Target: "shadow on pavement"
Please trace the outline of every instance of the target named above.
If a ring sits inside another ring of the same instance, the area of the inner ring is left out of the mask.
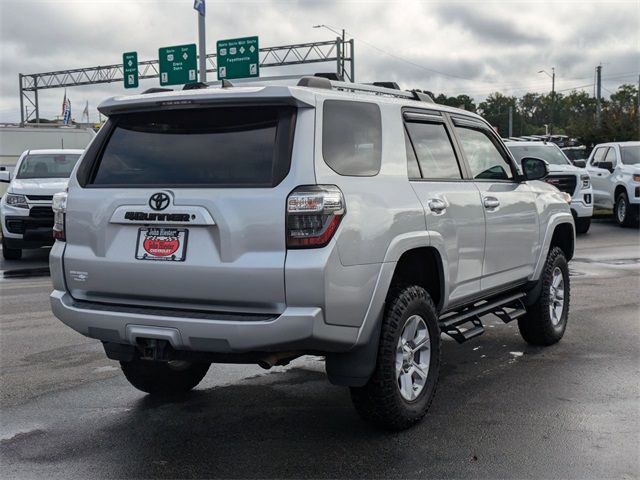
[[[43,276],[49,276],[48,257],[49,259],[50,248],[40,248],[42,249],[24,250],[21,260],[6,260],[0,255],[0,270],[5,278],[21,278]]]

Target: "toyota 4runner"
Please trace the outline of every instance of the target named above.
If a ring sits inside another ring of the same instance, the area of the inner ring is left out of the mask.
[[[324,355],[330,382],[350,387],[356,410],[366,419],[386,429],[405,429],[422,419],[433,398],[439,373],[441,333],[463,342],[483,333],[482,317],[493,313],[506,322],[516,320],[525,342],[548,346],[562,339],[569,311],[569,276],[567,262],[573,256],[575,235],[568,195],[539,180],[549,172],[545,161],[526,157],[518,166],[490,125],[477,115],[433,103],[421,93],[303,77],[297,85],[253,85],[160,92],[107,99],[98,109],[109,118],[72,174],[67,192],[54,196],[56,242],[50,257],[53,313],[64,323],[83,334],[102,341],[108,358],[119,360],[125,376],[136,388],[154,395],[174,395],[195,388],[213,362],[257,363],[267,368],[306,354]]]

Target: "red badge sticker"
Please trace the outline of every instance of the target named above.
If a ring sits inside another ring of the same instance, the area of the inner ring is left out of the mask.
[[[169,256],[175,253],[178,249],[180,245],[178,238],[165,238],[151,237],[145,239],[143,243],[143,247],[146,252],[152,255],[164,257],[165,256]]]

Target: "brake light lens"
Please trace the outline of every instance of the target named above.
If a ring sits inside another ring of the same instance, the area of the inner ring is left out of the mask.
[[[343,195],[337,186],[331,185],[318,185],[314,186],[302,186],[295,189],[287,199],[286,240],[288,248],[320,248],[327,245],[335,233],[346,212],[346,208]]]
[[[66,209],[67,199],[67,193],[65,192],[55,193],[53,197],[52,207],[54,214],[53,237],[58,240],[64,241],[66,240],[65,231]]]

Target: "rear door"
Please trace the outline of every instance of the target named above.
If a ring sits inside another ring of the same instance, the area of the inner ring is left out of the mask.
[[[446,276],[449,280],[448,304],[453,304],[474,296],[480,291],[480,283],[485,236],[485,221],[481,205],[479,192],[473,182],[464,180],[460,163],[452,142],[450,129],[443,116],[438,111],[432,114],[409,112],[405,112],[405,119],[408,169],[412,187],[423,205],[426,215],[426,227],[432,234],[432,243],[437,244],[446,257]]]
[[[293,136],[297,110],[288,106],[245,106],[168,110],[123,114],[111,118],[97,154],[80,165],[77,184],[70,189],[67,207],[67,244],[64,256],[65,275],[71,295],[77,299],[117,303],[212,309],[248,312],[278,312],[284,310],[285,206],[287,194],[298,184],[313,181],[303,166],[292,160],[292,156],[308,158],[309,172],[312,168],[312,145],[294,145]]]
[[[489,127],[483,123],[460,118],[455,118],[455,129],[471,175],[480,192],[484,216],[486,220],[486,234],[482,281],[482,290],[501,289],[526,279],[533,271],[539,245],[539,223],[534,194],[526,183],[518,180],[517,171],[504,145]]]

